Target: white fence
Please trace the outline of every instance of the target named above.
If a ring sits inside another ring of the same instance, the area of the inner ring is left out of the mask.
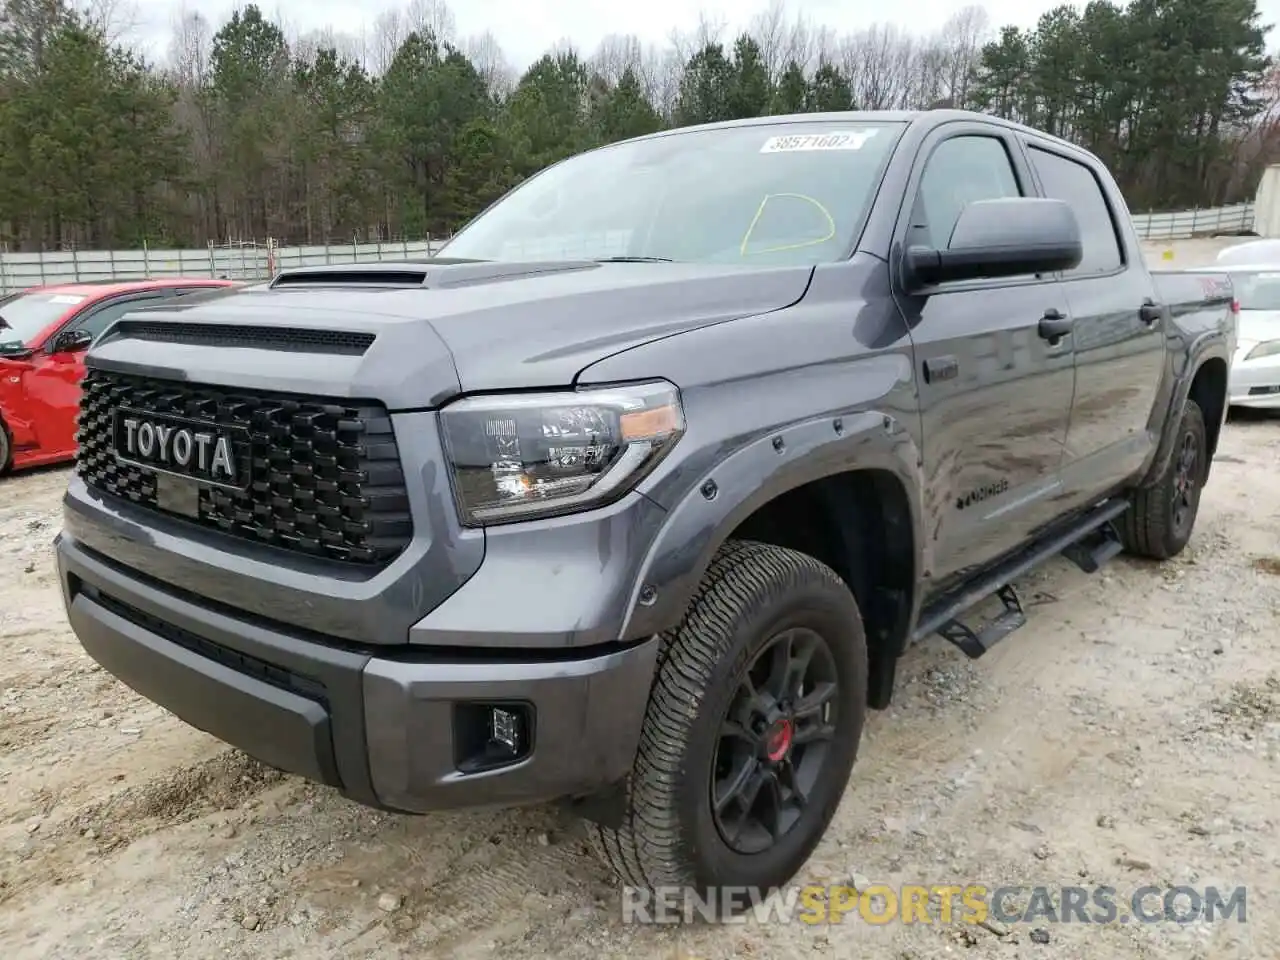
[[[407,241],[340,245],[278,247],[253,245],[182,250],[58,251],[38,253],[0,253],[0,294],[45,284],[176,277],[224,277],[235,280],[266,280],[279,270],[304,266],[428,257],[443,245],[443,241]]]
[[[1234,235],[1246,233],[1254,229],[1254,203],[1242,203],[1230,206],[1164,213],[1134,214],[1132,218],[1136,231],[1142,239],[1159,240],[1172,240],[1220,234]]]
[[[437,251],[444,241],[408,241],[400,242],[311,246],[279,246],[263,245],[221,246],[186,250],[58,251],[39,253],[0,253],[0,294],[44,284],[173,277],[224,277],[237,280],[266,280],[278,270],[301,266],[416,258],[428,256]],[[1241,234],[1253,229],[1255,205],[1249,203],[1190,211],[1136,214],[1132,219],[1139,237],[1150,240],[1172,240],[1219,234]]]

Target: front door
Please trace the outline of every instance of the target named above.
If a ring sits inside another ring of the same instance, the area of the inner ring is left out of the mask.
[[[1040,320],[1047,315],[1069,316],[1070,308],[1062,285],[1053,277],[1033,276],[947,283],[899,299],[913,339],[922,419],[923,465],[927,478],[926,529],[933,542],[933,581],[937,587],[1016,547],[1060,513],[1056,499],[1075,376],[1070,336],[1052,343],[1040,336]],[[899,225],[899,250],[912,243],[946,248],[960,212],[969,201],[1035,194],[1030,173],[1012,135],[985,123],[945,125],[922,146],[912,181],[909,223]]]
[[[85,372],[84,362],[85,350],[70,352],[52,352],[59,334],[75,330],[87,331],[95,339],[125,313],[164,298],[163,292],[127,296],[91,306],[73,317],[32,360],[32,367],[25,376],[25,391],[42,454],[61,455],[75,451],[76,418],[81,396],[80,384]]]

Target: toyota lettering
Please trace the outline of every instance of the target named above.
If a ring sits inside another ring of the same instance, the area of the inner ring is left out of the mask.
[[[235,449],[236,429],[210,423],[163,416],[125,408],[116,411],[114,428],[116,456],[118,460],[159,472],[170,473],[222,486],[243,489],[248,483],[239,466]]]

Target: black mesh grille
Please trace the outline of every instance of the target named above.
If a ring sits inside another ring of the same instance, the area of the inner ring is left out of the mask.
[[[241,325],[183,322],[179,323],[129,320],[123,320],[115,328],[116,335],[178,343],[224,346],[246,346],[328,353],[360,355],[367,351],[376,337],[368,333],[291,328],[257,327]]]
[[[78,435],[77,472],[91,488],[158,510],[156,473],[146,468],[117,462],[113,448],[113,412],[117,407],[202,421],[234,430],[235,458],[250,468],[252,481],[244,492],[207,486],[199,490],[197,523],[229,534],[321,558],[364,564],[384,564],[401,553],[413,533],[404,480],[390,420],[384,409],[373,404],[280,394],[243,392],[224,388],[125,375],[90,369],[84,377]]]

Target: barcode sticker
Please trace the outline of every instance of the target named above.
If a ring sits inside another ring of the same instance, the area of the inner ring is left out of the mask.
[[[837,150],[858,150],[879,131],[873,129],[855,131],[835,131],[823,134],[781,135],[769,138],[760,149],[760,153]]]

